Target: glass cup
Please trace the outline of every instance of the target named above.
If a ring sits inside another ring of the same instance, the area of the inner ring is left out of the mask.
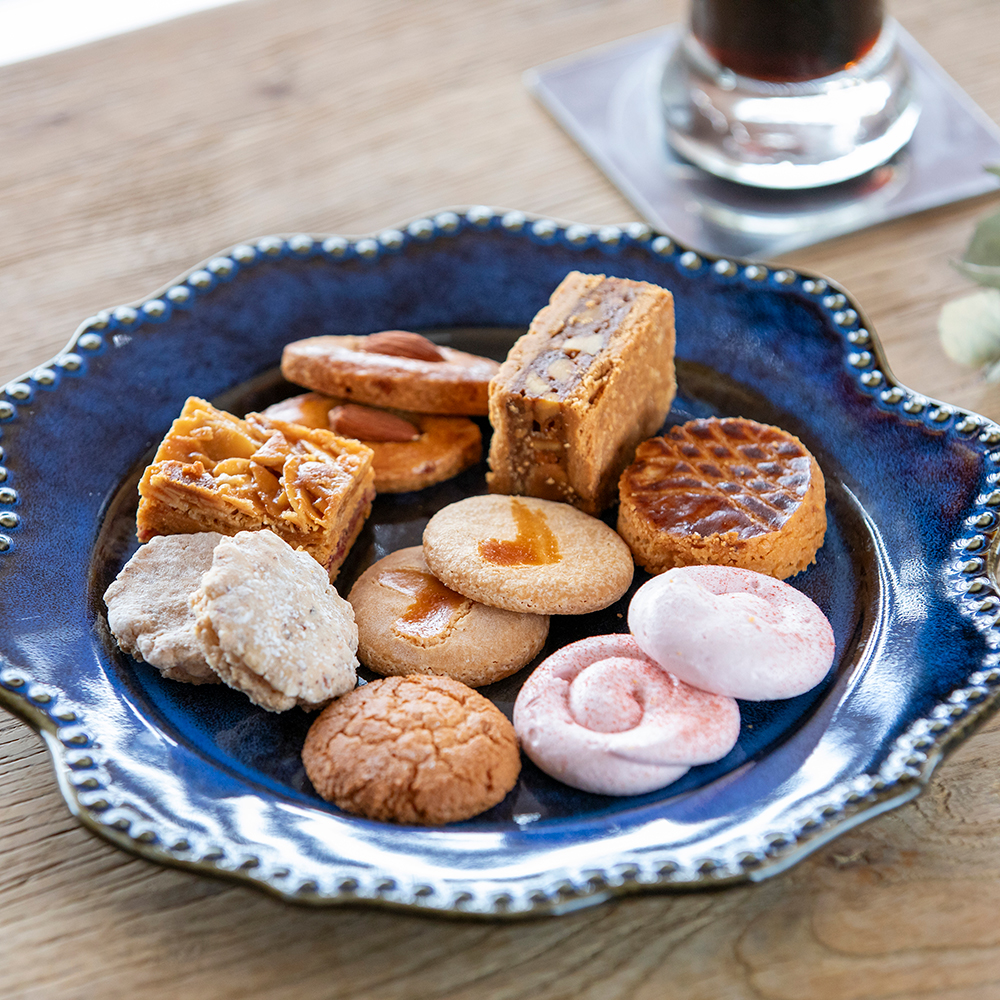
[[[854,178],[886,162],[910,139],[919,115],[907,63],[899,47],[895,22],[884,15],[882,0],[692,0],[689,26],[667,63],[662,82],[662,98],[669,142],[684,157],[714,175],[756,187],[784,189],[813,188]]]

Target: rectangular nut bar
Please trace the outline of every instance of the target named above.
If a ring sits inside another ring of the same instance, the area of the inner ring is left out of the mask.
[[[156,535],[213,531],[235,536],[238,531],[268,528],[294,547],[307,551],[334,577],[369,514],[375,491],[371,448],[324,430],[309,428],[252,413],[242,420],[196,397],[190,397],[159,447],[152,464],[146,469],[139,486],[140,500],[137,517],[138,539],[143,542]]]
[[[637,444],[659,430],[675,394],[673,298],[669,291],[645,282],[571,272],[553,292],[549,304],[536,315],[527,333],[516,342],[490,387],[490,420],[494,430],[487,479],[491,492],[530,496],[567,502],[589,513],[597,513],[615,501],[618,476],[631,461]]]

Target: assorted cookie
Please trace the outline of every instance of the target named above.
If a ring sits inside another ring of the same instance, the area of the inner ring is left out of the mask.
[[[633,560],[627,546],[611,527],[567,504],[527,497],[483,495],[464,499],[437,512],[428,523],[423,536],[424,556],[432,572],[452,590],[485,604],[514,611],[536,614],[584,614],[607,607],[624,595],[633,577]]]
[[[358,624],[358,657],[365,666],[382,675],[431,674],[449,676],[475,688],[496,682],[521,669],[541,651],[549,631],[549,616],[517,613],[479,603],[449,589],[430,572],[420,546],[395,551],[369,567],[355,583],[349,596]]]
[[[306,738],[302,756],[305,770],[318,794],[345,811],[378,820],[425,825],[436,825],[468,819],[500,802],[514,786],[520,771],[520,757],[513,725],[490,701],[469,687],[449,677],[414,675],[381,679],[353,691],[329,705],[313,723]]]
[[[521,748],[541,769],[574,788],[605,795],[635,795],[665,787],[691,768],[728,755],[740,732],[739,699],[794,698],[822,681],[834,660],[833,632],[819,607],[780,580],[813,563],[826,529],[824,480],[816,460],[793,434],[743,418],[695,420],[655,438],[675,395],[673,307],[671,292],[645,282],[571,272],[501,365],[400,330],[298,341],[283,350],[282,373],[308,391],[241,419],[193,396],[171,427],[141,481],[136,533],[143,544],[105,593],[109,625],[122,649],[173,679],[201,685],[223,681],[269,711],[327,706],[311,726],[301,757],[318,795],[346,811],[377,820],[432,825],[465,820],[499,803],[518,780]],[[436,511],[425,528],[422,545],[392,552],[364,571],[344,601],[331,583],[380,493],[406,493],[448,480],[481,459],[481,431],[467,416],[488,413],[493,427],[486,495],[467,498]],[[584,615],[609,606],[626,594],[637,562],[657,576],[638,590],[627,612],[631,635],[596,636],[564,647],[546,659],[523,684],[514,709],[514,724],[472,688],[504,679],[533,661],[547,642],[550,615]],[[617,532],[594,516],[616,499],[620,500]],[[356,688],[358,661],[384,678]]]
[[[406,331],[391,330],[364,336],[320,336],[291,343],[284,348],[281,364],[282,373],[289,381],[320,393],[371,406],[424,413],[452,415],[486,415],[488,411],[488,384],[499,368],[499,364],[489,359],[437,345],[422,335]]]
[[[813,562],[826,532],[825,482],[816,460],[798,439],[782,429],[741,418],[693,420],[639,445],[634,462],[621,474],[618,532],[628,542],[637,562],[653,574],[677,566],[708,564],[739,566],[783,579],[800,571]]]
[[[554,291],[548,305],[535,316],[527,333],[516,342],[490,386],[490,418],[493,428],[487,482],[493,493],[523,495],[566,502],[595,515],[615,501],[618,477],[630,460],[638,443],[660,429],[675,394],[673,300],[670,292],[650,283],[571,272]]]
[[[260,414],[266,419],[285,421],[309,427],[329,429],[338,435],[358,440],[373,451],[374,486],[377,493],[398,493],[419,490],[451,478],[480,461],[482,454],[482,435],[477,423],[465,417],[440,416],[396,410],[380,409],[314,393],[308,393],[284,400],[269,407]]]

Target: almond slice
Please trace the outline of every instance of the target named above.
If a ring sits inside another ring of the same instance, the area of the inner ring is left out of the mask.
[[[419,334],[398,330],[390,330],[369,335],[360,349],[365,352],[401,357],[430,362],[440,362],[444,360],[444,356],[440,348],[427,338]]]
[[[402,442],[416,440],[420,435],[418,428],[404,419],[382,410],[355,404],[345,404],[331,409],[328,414],[329,427],[335,433],[341,436],[371,442]]]

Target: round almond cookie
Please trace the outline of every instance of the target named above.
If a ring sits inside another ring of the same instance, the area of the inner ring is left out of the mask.
[[[734,699],[711,694],[683,682],[645,655],[631,635],[592,636],[561,648],[535,669],[522,687],[514,706],[514,727],[525,753],[542,771],[575,788],[606,795],[637,795],[661,788],[680,778],[690,767],[719,760],[734,747],[740,731],[740,711]]]
[[[262,416],[315,428],[328,429],[343,437],[356,438],[372,450],[376,493],[397,493],[418,490],[451,478],[478,462],[482,454],[482,435],[476,423],[465,417],[439,416],[396,410],[388,410],[354,404],[344,399],[306,393],[274,404],[263,411]]]
[[[420,546],[394,551],[367,569],[354,585],[348,598],[354,609],[359,632],[358,657],[365,666],[383,675],[429,674],[450,676],[473,687],[489,684],[511,675],[533,659],[543,647],[549,631],[549,616],[511,612],[478,603],[444,586],[428,569]]]
[[[752,701],[792,698],[811,689],[827,675],[834,659],[835,643],[831,624],[817,605],[794,587],[766,575],[734,567],[694,566],[672,569],[641,586],[630,603],[627,622],[639,646],[648,656],[682,679],[706,691]]]
[[[209,664],[227,685],[243,692],[257,705],[275,713],[297,706],[314,710],[356,685],[357,630],[351,606],[335,590],[322,566],[305,552],[296,550],[268,529],[257,531],[244,531],[220,541],[213,552],[212,566],[202,577],[200,587],[191,594],[191,606],[196,616],[196,630]]]
[[[676,566],[708,564],[740,566],[783,579],[798,572],[813,562],[826,534],[825,484],[819,465],[800,440],[782,429],[741,418],[695,420],[672,428],[665,436],[643,441],[619,482],[620,504],[617,528],[641,566],[655,574]]]
[[[219,683],[220,678],[207,662],[203,646],[196,633],[196,619],[189,602],[190,593],[198,588],[203,574],[211,568],[214,549],[225,536],[216,532],[156,536],[138,549],[104,593],[109,627],[124,652],[157,668],[165,678],[196,684]]]
[[[633,577],[633,563],[628,547],[613,530],[601,521],[563,503],[532,498],[481,494],[444,507],[431,518],[423,534],[424,557],[432,573],[451,589],[481,603],[508,610],[536,614],[585,614],[608,606],[624,595]]]
[[[344,397],[351,402],[423,413],[485,416],[488,412],[488,383],[499,369],[499,364],[489,359],[437,345],[422,335],[406,331],[388,330],[366,336],[320,336],[291,343],[284,348],[281,365],[282,374],[291,382],[330,396]]]
[[[329,705],[309,728],[302,753],[303,765],[318,794],[343,810],[377,820],[420,825],[438,825],[468,819],[499,803],[515,785],[520,769],[520,756],[512,724],[494,705],[471,688],[449,677],[414,675],[376,680],[351,692]]]

